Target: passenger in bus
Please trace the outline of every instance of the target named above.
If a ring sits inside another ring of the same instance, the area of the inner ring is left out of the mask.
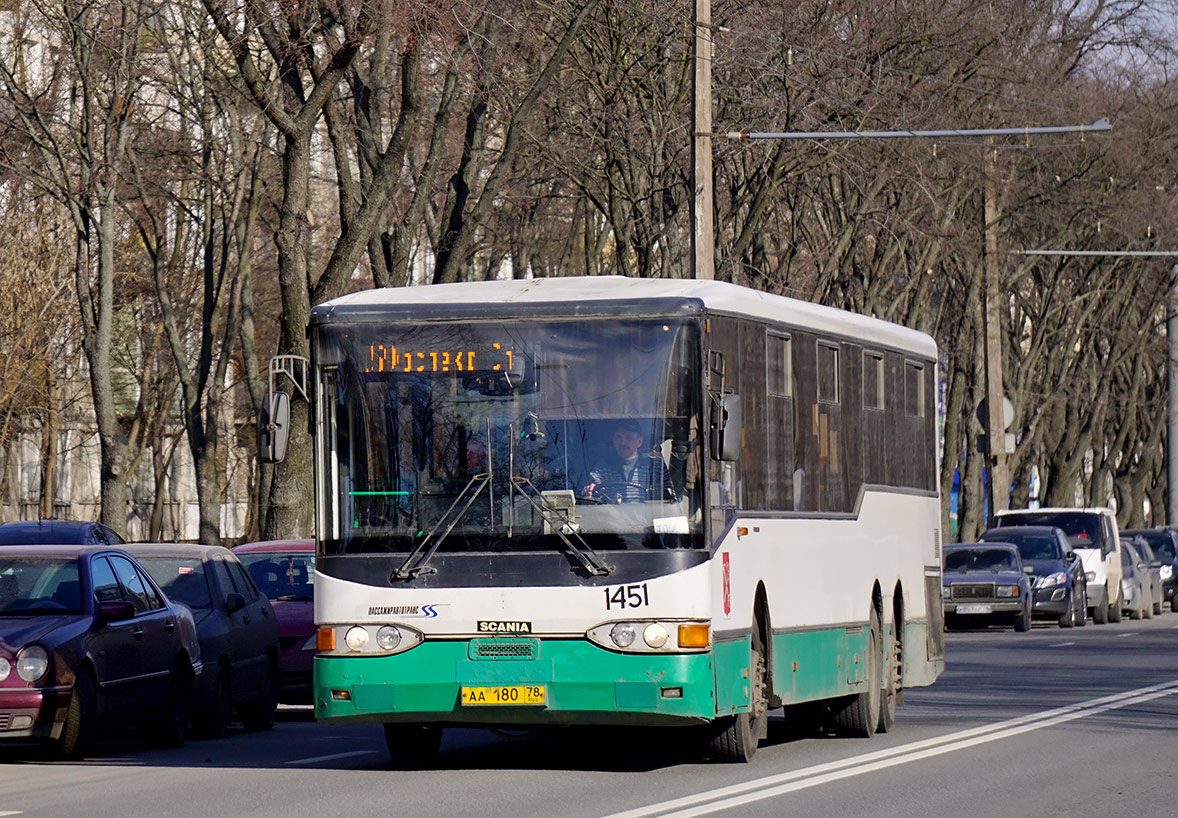
[[[583,498],[610,503],[627,503],[654,500],[677,501],[677,494],[669,471],[661,456],[644,448],[645,437],[640,422],[624,418],[615,425],[611,439],[613,451],[592,467],[589,472],[590,482],[581,491]]]

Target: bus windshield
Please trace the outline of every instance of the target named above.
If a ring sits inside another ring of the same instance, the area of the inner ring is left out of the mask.
[[[689,320],[612,318],[582,320],[324,324],[317,327],[315,339],[318,424],[319,534],[321,554],[412,551],[425,540],[440,553],[453,552],[562,550],[560,537],[573,537],[592,550],[702,547],[699,345],[697,327]]]

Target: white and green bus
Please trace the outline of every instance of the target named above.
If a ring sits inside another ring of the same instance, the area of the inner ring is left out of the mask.
[[[931,684],[943,668],[936,440],[936,346],[922,333],[875,319],[718,282],[591,277],[466,283],[358,292],[316,307],[311,312],[310,394],[316,455],[315,712],[321,722],[382,722],[395,761],[427,763],[446,726],[640,725],[699,728],[717,759],[748,761],[766,732],[768,711],[784,705],[787,717],[819,714],[833,731],[865,737],[890,728],[904,688]]]

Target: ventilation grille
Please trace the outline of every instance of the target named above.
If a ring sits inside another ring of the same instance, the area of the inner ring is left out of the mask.
[[[995,585],[991,583],[970,584],[966,583],[957,583],[951,585],[951,598],[955,600],[966,599],[989,599],[995,597]]]
[[[469,651],[469,659],[476,660],[494,661],[501,660],[531,660],[537,658],[539,651],[538,641],[530,639],[477,639],[471,641]]]

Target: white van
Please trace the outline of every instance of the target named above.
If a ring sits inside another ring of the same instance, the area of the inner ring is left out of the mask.
[[[1121,585],[1122,575],[1120,539],[1114,513],[1108,508],[1046,508],[999,511],[994,526],[999,527],[1024,526],[1056,526],[1064,531],[1076,552],[1080,555],[1087,577],[1087,589],[1090,614],[1095,623],[1119,622],[1121,618]]]

